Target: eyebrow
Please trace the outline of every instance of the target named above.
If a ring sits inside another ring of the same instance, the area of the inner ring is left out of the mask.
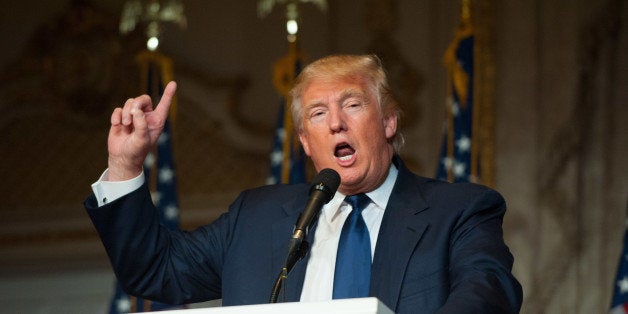
[[[339,101],[341,103],[350,98],[359,98],[366,101],[368,99],[363,91],[358,90],[354,89],[349,89],[344,91],[340,94]],[[324,104],[324,101],[323,101],[319,99],[315,99],[309,103],[304,105],[303,108],[306,109],[314,108],[320,106]]]
[[[367,98],[365,93],[359,90],[351,89],[347,90],[346,90],[341,94],[340,101],[343,102],[346,100],[346,99],[355,97],[364,100],[368,99]]]

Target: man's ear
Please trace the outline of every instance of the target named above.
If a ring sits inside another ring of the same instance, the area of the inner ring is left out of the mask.
[[[307,140],[307,135],[306,137],[303,133],[303,131],[299,131],[299,141],[300,141],[305,153],[306,153],[307,156],[310,156],[310,153],[309,144]]]
[[[396,133],[397,127],[397,116],[393,114],[386,116],[384,119],[385,134],[387,139],[389,139],[393,138]]]

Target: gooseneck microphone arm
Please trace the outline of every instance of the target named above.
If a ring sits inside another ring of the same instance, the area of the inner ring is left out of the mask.
[[[327,168],[320,171],[313,181],[309,193],[309,199],[305,208],[297,220],[294,231],[288,246],[288,251],[284,265],[276,281],[272,291],[269,303],[276,303],[282,285],[288,274],[292,269],[296,262],[303,258],[309,249],[309,244],[304,240],[310,227],[324,205],[330,201],[340,184],[340,177],[338,173],[331,169]]]

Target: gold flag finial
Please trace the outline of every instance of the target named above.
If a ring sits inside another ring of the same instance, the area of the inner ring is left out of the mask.
[[[470,0],[462,0],[461,9],[461,22],[463,23],[468,22],[471,18],[471,5]]]

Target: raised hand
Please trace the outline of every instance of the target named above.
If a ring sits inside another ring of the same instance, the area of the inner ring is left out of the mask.
[[[131,98],[126,101],[123,107],[114,109],[111,118],[111,126],[108,139],[108,150],[109,154],[108,163],[108,181],[115,181],[127,180],[137,176],[142,172],[144,160],[151,148],[156,142],[163,130],[172,100],[177,86],[175,82],[169,82],[165,89],[158,105],[153,110],[152,101],[148,95],[143,95],[136,98]]]

